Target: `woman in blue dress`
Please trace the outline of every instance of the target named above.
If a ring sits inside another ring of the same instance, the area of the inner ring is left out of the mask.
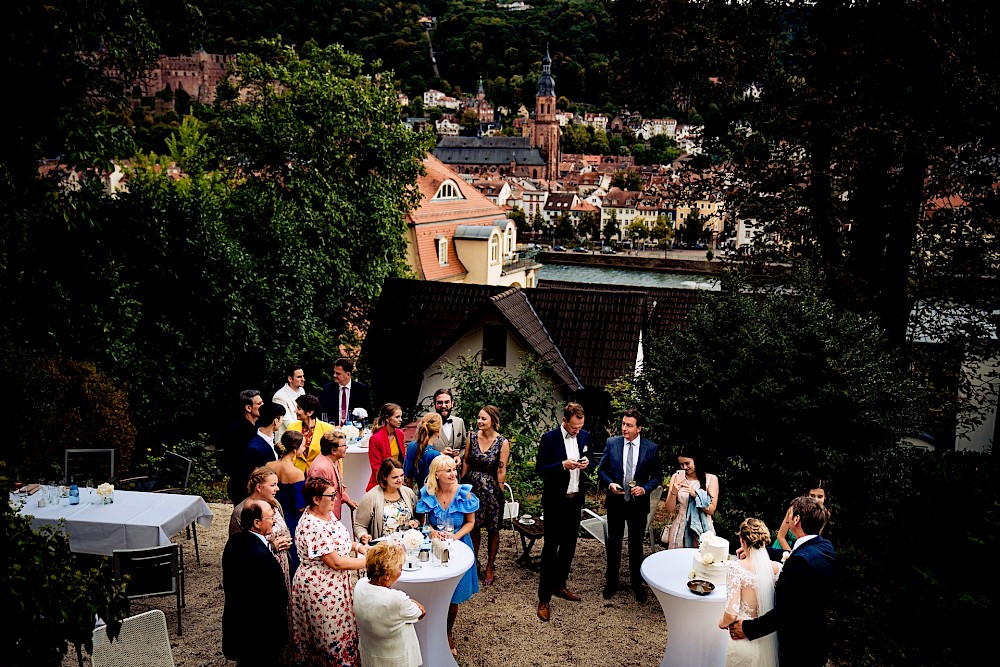
[[[404,464],[404,474],[418,489],[425,484],[431,462],[441,453],[430,443],[440,434],[442,426],[442,418],[437,412],[430,412],[422,417],[416,433],[416,439],[408,444]]]
[[[451,518],[455,528],[454,537],[472,548],[470,535],[475,523],[475,513],[479,507],[479,500],[472,494],[471,485],[458,483],[455,458],[445,455],[439,455],[431,463],[426,484],[421,488],[416,510],[418,514],[430,513],[433,525],[437,525],[438,519]],[[450,648],[453,654],[457,654],[452,634],[453,625],[457,617],[458,605],[467,600],[480,589],[475,564],[463,575],[452,597],[447,620],[447,629]]]

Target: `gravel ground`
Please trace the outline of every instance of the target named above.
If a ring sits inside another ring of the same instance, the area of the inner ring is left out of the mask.
[[[634,667],[659,665],[665,644],[666,627],[662,611],[651,591],[647,601],[639,605],[631,594],[621,592],[608,602],[601,597],[605,559],[603,545],[591,538],[580,539],[568,588],[584,598],[577,603],[552,598],[552,620],[546,624],[536,618],[538,574],[513,563],[521,545],[513,531],[502,532],[495,582],[461,605],[455,628],[459,664],[465,667],[512,667],[573,664],[588,667],[620,666]],[[175,663],[179,667],[232,667],[221,653],[221,618],[223,599],[221,584],[221,556],[227,538],[231,503],[210,503],[214,518],[211,528],[198,528],[201,563],[196,563],[193,544],[181,534],[177,539],[184,544],[187,606],[183,609],[183,635],[178,638],[173,598],[165,597],[132,603],[133,614],[155,607],[165,611]],[[71,650],[63,667],[76,667],[75,651]],[[626,563],[621,579],[626,590],[629,583]],[[285,613],[275,610],[275,622],[282,622]],[[533,554],[540,554],[541,540],[535,544]]]

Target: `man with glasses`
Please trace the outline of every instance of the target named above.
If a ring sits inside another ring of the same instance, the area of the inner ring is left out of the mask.
[[[466,426],[463,419],[452,415],[454,401],[451,389],[441,388],[435,392],[433,399],[435,411],[442,417],[442,427],[440,433],[431,443],[434,448],[441,453],[453,456],[460,461],[464,451],[467,438]]]
[[[267,538],[272,529],[274,521],[274,509],[263,500],[251,500],[246,503],[240,515],[241,530],[230,537],[225,547],[222,561],[224,600],[222,646],[225,657],[236,662],[239,667],[277,667],[288,641],[288,625],[284,620],[287,615],[288,597],[284,574],[272,553]],[[260,612],[262,608],[277,610],[281,621],[270,625],[267,641],[260,641]]]

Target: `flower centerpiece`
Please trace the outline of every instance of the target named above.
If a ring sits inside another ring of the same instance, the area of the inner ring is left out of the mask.
[[[102,504],[108,504],[113,503],[114,486],[109,483],[102,483],[97,487],[96,492],[100,499]]]

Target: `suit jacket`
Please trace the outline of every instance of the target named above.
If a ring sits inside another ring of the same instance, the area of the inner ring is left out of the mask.
[[[542,507],[566,495],[571,472],[563,468],[562,463],[567,457],[565,444],[560,427],[545,433],[541,438],[536,458],[536,472],[543,479]],[[586,430],[581,430],[576,437],[581,459],[585,457],[589,459],[588,468],[581,470],[579,491],[586,493],[586,474],[591,472],[598,466],[590,445],[589,434]]]
[[[340,425],[340,385],[334,381],[325,385],[319,396],[322,412],[326,413],[331,424]],[[369,386],[352,378],[348,404],[348,419],[352,421],[352,414],[355,408],[362,408],[367,412],[369,423],[375,416],[372,408]]]
[[[370,490],[377,484],[376,475],[382,461],[387,457],[391,455],[391,446],[387,427],[381,427],[369,437],[369,446],[368,453],[370,465],[372,470],[370,478],[366,488],[366,492]],[[395,436],[401,455],[401,463],[405,456],[407,444],[404,438],[403,430],[395,429]]]
[[[775,588],[775,604],[772,610],[756,619],[744,620],[742,628],[748,639],[754,639],[774,632],[778,632],[779,660],[783,667],[821,667],[826,664],[828,648],[827,625],[827,613],[832,597],[835,554],[832,544],[820,535],[793,550],[784,564]]]
[[[657,444],[640,435],[639,442],[639,450],[633,475],[634,482],[645,489],[644,501],[648,504],[648,494],[662,483],[662,478],[657,453]],[[624,436],[615,436],[607,439],[604,450],[598,470],[600,482],[606,487],[613,483],[623,485],[624,476],[623,455]],[[629,493],[627,487],[624,492]]]
[[[230,537],[226,544],[222,559],[223,586],[225,599],[222,617],[222,647],[225,658],[239,662],[252,659],[256,662],[263,662],[270,657],[276,665],[288,639],[288,625],[284,620],[288,603],[288,595],[282,570],[270,549],[256,534],[241,530]],[[279,622],[265,624],[267,637],[261,642],[262,623],[260,613],[262,606],[276,611]]]
[[[468,434],[464,420],[458,417],[452,416],[452,437],[449,439],[444,438],[443,430],[431,443],[437,451],[442,452],[445,448],[450,447],[457,450],[461,450],[465,447]]]

